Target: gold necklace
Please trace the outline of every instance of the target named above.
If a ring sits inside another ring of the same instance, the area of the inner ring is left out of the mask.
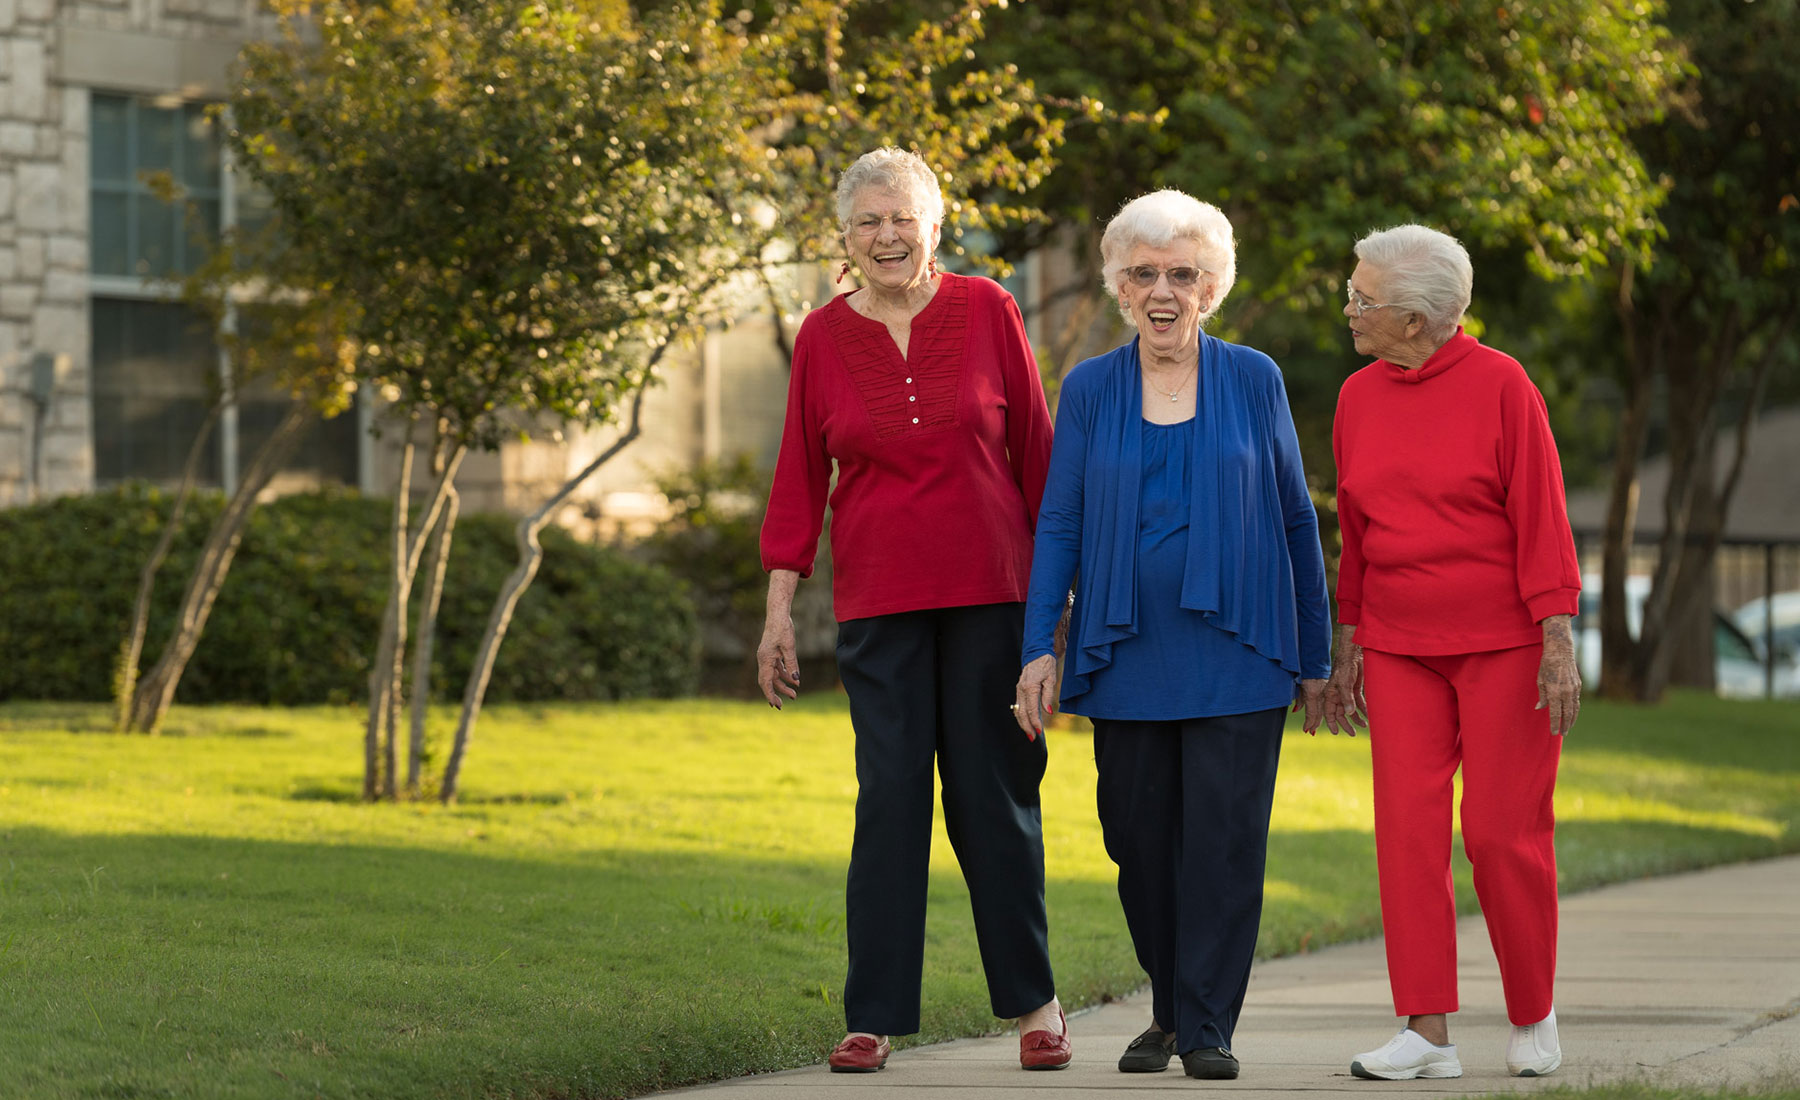
[[[1185,388],[1186,383],[1197,367],[1197,361],[1184,375],[1181,381],[1173,392],[1163,391],[1146,372],[1141,371],[1142,375],[1151,387],[1156,392],[1168,398],[1171,403],[1177,402],[1180,394]]]

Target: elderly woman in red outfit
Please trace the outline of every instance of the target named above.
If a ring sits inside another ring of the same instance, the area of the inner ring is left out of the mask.
[[[1048,958],[1039,785],[1047,763],[1044,739],[1022,737],[1011,716],[1035,523],[1050,454],[1051,423],[1031,350],[1014,300],[995,282],[936,270],[943,202],[934,172],[913,153],[885,147],[866,154],[842,174],[836,196],[848,256],[867,281],[808,315],[795,342],[785,427],[761,539],[763,565],[770,575],[765,630],[758,652],[759,685],[772,707],[794,697],[801,681],[790,609],[798,581],[811,573],[826,506],[830,504],[838,667],[850,705],[859,791],[846,895],[849,968],[843,995],[848,1033],[828,1059],[834,1072],[873,1072],[889,1058],[888,1036],[918,1031],[935,763],[941,775],[946,828],[968,886],[994,1014],[1019,1020],[1023,1068],[1056,1069],[1069,1064],[1070,1048]]]
[[[1547,1075],[1562,1062],[1553,1003],[1558,918],[1552,799],[1563,736],[1576,720],[1580,685],[1570,632],[1580,582],[1558,457],[1544,401],[1518,362],[1464,334],[1460,322],[1472,294],[1472,266],[1457,240],[1424,226],[1405,225],[1371,234],[1358,243],[1345,313],[1357,352],[1376,358],[1343,384],[1333,427],[1343,550],[1338,583],[1339,624],[1324,717],[1333,731],[1364,719],[1370,724],[1378,869],[1392,996],[1406,1026],[1383,1047],[1354,1056],[1354,1075],[1389,1080],[1461,1076],[1446,1017],[1457,1009],[1455,909],[1451,878],[1452,776],[1462,768],[1461,834],[1499,965],[1512,1032],[1505,1063],[1513,1076]]]

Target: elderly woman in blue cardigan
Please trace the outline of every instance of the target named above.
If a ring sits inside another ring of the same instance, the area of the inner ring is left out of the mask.
[[[1161,1071],[1177,1052],[1189,1077],[1235,1079],[1240,1066],[1229,1049],[1246,990],[1259,924],[1270,811],[1286,709],[1304,705],[1306,730],[1317,726],[1329,671],[1329,609],[1316,519],[1280,372],[1268,356],[1202,332],[1234,283],[1235,257],[1231,226],[1219,209],[1167,189],[1132,201],[1108,224],[1102,243],[1104,282],[1137,334],[1128,344],[1077,365],[1062,385],[1048,477],[1038,521],[1015,712],[1026,735],[1035,737],[1057,700],[1053,637],[1065,606],[1073,601],[1061,705],[1093,720],[1099,815],[1134,947],[1152,985],[1153,1021],[1119,1059],[1124,1072]]]

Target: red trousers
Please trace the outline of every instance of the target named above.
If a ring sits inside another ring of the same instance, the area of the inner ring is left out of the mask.
[[[1535,1024],[1552,1009],[1558,918],[1552,799],[1562,740],[1550,733],[1548,710],[1535,710],[1541,644],[1498,651],[1446,656],[1408,656],[1365,650],[1365,688],[1370,720],[1376,843],[1387,958],[1396,1015],[1409,1016],[1458,1011],[1455,913],[1451,869],[1453,774],[1463,768],[1462,841],[1500,970],[1509,1019],[1517,1026]]]

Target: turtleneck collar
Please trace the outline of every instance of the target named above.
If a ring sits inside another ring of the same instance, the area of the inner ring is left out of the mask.
[[[1379,361],[1385,369],[1388,377],[1394,381],[1406,384],[1419,384],[1445,372],[1480,345],[1475,338],[1465,335],[1463,327],[1459,325],[1455,334],[1441,346],[1418,368],[1409,370],[1386,360]]]

